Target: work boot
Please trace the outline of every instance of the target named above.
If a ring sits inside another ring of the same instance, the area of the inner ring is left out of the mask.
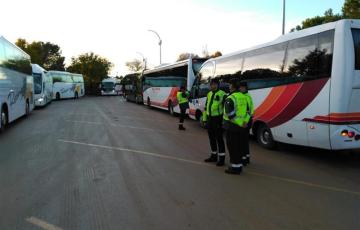
[[[186,129],[183,125],[179,125],[179,128],[177,129],[185,131]]]
[[[224,173],[236,175],[240,175],[242,171],[242,167],[230,167],[224,171],[226,172]]]
[[[210,154],[212,155],[208,158],[204,160],[204,162],[209,163],[213,163],[217,162],[217,154]]]
[[[249,165],[250,163],[250,157],[249,153],[246,157],[246,165]]]
[[[219,156],[216,166],[220,167],[223,166],[224,166],[225,162],[225,156]]]
[[[247,166],[248,165],[248,161],[246,156],[242,157],[242,162],[243,166]]]

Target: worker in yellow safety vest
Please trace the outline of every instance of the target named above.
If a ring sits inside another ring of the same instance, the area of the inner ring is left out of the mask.
[[[202,120],[208,132],[209,140],[211,149],[211,153],[210,157],[204,160],[204,161],[208,163],[217,162],[216,165],[219,166],[223,166],[225,163],[225,145],[223,137],[223,130],[222,125],[223,119],[224,105],[227,94],[219,88],[219,84],[220,84],[218,79],[212,79],[210,83],[210,87],[211,91],[207,95],[207,99],[205,105],[205,110],[202,116]]]
[[[244,138],[245,138],[244,142],[247,143],[243,158],[243,165],[246,166],[249,164],[250,164],[250,155],[249,138],[249,134],[250,130],[252,127],[253,118],[254,114],[254,106],[253,101],[251,96],[248,92],[248,86],[246,82],[244,82],[240,87],[240,92],[244,94],[246,96],[247,102],[247,112],[250,117],[250,119],[247,126],[247,131]]]
[[[225,102],[224,115],[224,127],[226,130],[226,142],[228,149],[230,157],[230,164],[229,168],[225,170],[226,173],[231,174],[241,174],[243,166],[242,161],[244,155],[246,151],[247,140],[246,139],[247,125],[250,120],[250,117],[247,112],[247,98],[244,94],[240,92],[240,86],[245,85],[237,80],[233,80],[230,85],[230,94],[227,98]]]
[[[186,116],[186,112],[189,107],[189,100],[190,94],[186,89],[184,86],[182,86],[177,94],[177,99],[180,109],[180,117],[178,130],[186,130],[184,126],[184,121]]]

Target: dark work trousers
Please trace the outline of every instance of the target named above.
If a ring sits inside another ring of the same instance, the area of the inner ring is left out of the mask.
[[[189,107],[188,103],[181,103],[183,104],[179,104],[180,110],[179,123],[182,124],[183,124],[186,116],[186,111]]]
[[[231,131],[227,130],[226,135],[226,142],[230,157],[230,163],[231,163],[233,167],[239,167],[240,164],[242,164],[242,160],[245,155],[246,147],[247,143],[246,142],[246,135],[247,129],[245,128],[240,128],[236,131]]]
[[[250,158],[250,153],[249,140],[250,130],[252,126],[252,118],[251,118],[248,125],[246,129],[246,134],[245,132],[244,137],[246,148],[244,153],[245,157]]]
[[[212,153],[219,153],[219,155],[224,156],[225,154],[225,144],[223,138],[223,130],[222,125],[223,117],[222,115],[220,116],[209,117],[207,124],[208,132],[209,139]]]

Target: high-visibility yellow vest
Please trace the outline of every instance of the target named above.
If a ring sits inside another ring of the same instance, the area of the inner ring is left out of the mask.
[[[248,107],[248,111],[247,111],[248,113],[251,117],[254,116],[254,106],[252,98],[250,94],[248,93],[243,94],[246,96],[247,100]]]
[[[188,100],[189,92],[186,92],[184,93],[180,91],[177,93],[177,99],[179,104],[189,103],[188,102]],[[185,94],[185,98],[184,96],[183,94]]]
[[[223,117],[225,121],[228,121],[241,127],[243,127],[244,124],[249,122],[250,118],[249,114],[247,112],[247,97],[243,94],[240,92],[236,92],[232,94],[225,100],[232,100],[232,101],[234,105],[234,110],[227,113],[225,109],[224,108],[225,111]]]
[[[213,117],[215,116],[219,116],[223,115],[224,107],[224,98],[226,95],[226,93],[225,92],[221,90],[217,90],[216,92],[211,91],[207,94],[207,98],[205,110],[203,113],[203,121],[207,121],[207,120],[209,116]]]

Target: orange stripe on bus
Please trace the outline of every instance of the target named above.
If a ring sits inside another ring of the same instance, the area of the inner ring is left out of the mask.
[[[268,111],[280,97],[285,90],[286,88],[286,86],[279,86],[281,87],[276,87],[272,89],[270,93],[258,108],[256,108],[255,113],[255,119],[259,117]]]

